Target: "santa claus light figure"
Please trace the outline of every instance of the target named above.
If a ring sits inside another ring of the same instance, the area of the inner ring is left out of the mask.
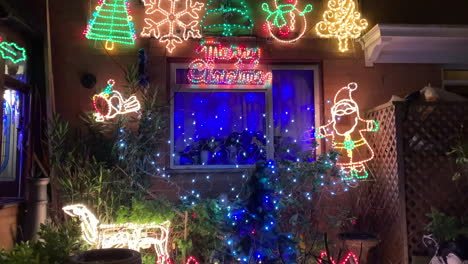
[[[332,121],[326,125],[319,127],[316,133],[316,138],[319,139],[327,137],[331,138],[333,143],[333,147],[341,154],[338,160],[337,165],[341,167],[344,173],[343,180],[364,179],[368,177],[368,173],[365,167],[366,162],[370,161],[374,157],[374,153],[364,136],[363,132],[374,132],[378,131],[379,126],[377,121],[373,120],[365,120],[360,117],[358,104],[352,99],[352,92],[356,90],[358,85],[353,82],[344,87],[337,92],[334,99],[334,104],[331,109]]]

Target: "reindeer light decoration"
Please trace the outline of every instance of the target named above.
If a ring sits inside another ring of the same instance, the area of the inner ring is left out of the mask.
[[[84,240],[89,244],[96,248],[128,248],[138,251],[153,246],[158,256],[168,256],[168,243],[170,222],[166,221],[160,224],[151,223],[147,224],[128,223],[122,224],[100,224],[98,220],[90,210],[84,204],[73,204],[62,208],[65,213],[73,217],[78,217],[81,222],[82,235]]]

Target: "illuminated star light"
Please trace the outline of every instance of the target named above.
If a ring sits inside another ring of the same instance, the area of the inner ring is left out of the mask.
[[[343,180],[360,179],[364,179],[368,177],[368,173],[365,168],[364,164],[374,158],[374,152],[365,138],[362,132],[376,132],[380,128],[376,120],[365,120],[360,117],[359,108],[357,104],[352,97],[352,92],[356,90],[358,86],[356,83],[350,83],[337,92],[334,98],[334,104],[331,109],[332,120],[326,125],[320,127],[316,132],[316,139],[328,137],[332,137],[333,147],[342,154],[337,163],[348,176],[343,178]],[[337,124],[342,117],[349,117],[350,124],[345,126]],[[356,153],[359,153],[363,156],[356,158]],[[371,154],[365,155],[367,151]],[[354,133],[356,129],[358,133]]]
[[[368,23],[366,19],[361,18],[361,14],[356,9],[356,3],[352,0],[329,0],[328,5],[329,10],[325,11],[323,15],[323,20],[318,23],[315,27],[316,32],[320,37],[327,38],[337,38],[339,42],[339,49],[341,52],[345,52],[349,50],[348,45],[349,40],[358,38],[367,27]]]
[[[108,85],[104,91],[100,93],[93,96],[93,106],[96,111],[95,115],[96,121],[101,122],[117,117],[115,116],[139,111],[141,108],[140,102],[137,100],[136,96],[131,96],[125,100],[120,92],[112,90],[113,86],[116,82],[112,79],[108,80]],[[106,107],[106,111],[102,111],[101,106],[100,100]]]
[[[149,37],[153,36],[163,43],[166,43],[166,48],[171,54],[177,45],[191,37],[194,38],[200,38],[202,37],[199,30],[197,29],[199,16],[198,13],[205,4],[191,0],[185,0],[185,8],[180,11],[176,12],[176,3],[182,0],[143,0],[146,9],[145,14],[150,15],[144,19],[146,25],[140,35],[144,37]],[[170,1],[170,9],[167,10],[161,6],[161,2]],[[176,27],[182,27],[182,32],[178,34]],[[184,22],[186,18],[192,19],[188,23]]]
[[[166,221],[160,224],[151,223],[147,224],[126,223],[124,224],[99,224],[99,222],[92,212],[84,204],[74,204],[61,208],[65,213],[73,217],[78,217],[81,222],[82,236],[86,242],[95,248],[128,248],[138,251],[143,248],[144,249],[149,248],[153,246],[158,256],[168,256],[168,246],[170,222]]]

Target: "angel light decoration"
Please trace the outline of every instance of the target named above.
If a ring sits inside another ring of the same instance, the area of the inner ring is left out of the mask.
[[[131,96],[127,99],[124,99],[120,92],[112,90],[115,83],[114,79],[109,79],[106,89],[102,92],[93,96],[93,106],[96,112],[95,117],[96,121],[101,122],[111,119],[115,117],[120,114],[121,115],[133,112],[139,111],[141,107],[140,103],[135,96]]]
[[[365,167],[366,162],[374,158],[374,153],[372,149],[364,136],[363,132],[376,132],[379,128],[378,122],[374,120],[365,120],[360,117],[359,107],[352,97],[352,92],[356,90],[358,85],[353,82],[344,87],[337,92],[334,98],[334,104],[331,109],[332,121],[327,124],[318,128],[316,132],[316,138],[319,139],[329,137],[332,139],[333,147],[341,154],[338,160],[337,165],[341,167],[344,173],[343,180],[364,179],[368,177],[368,173]]]

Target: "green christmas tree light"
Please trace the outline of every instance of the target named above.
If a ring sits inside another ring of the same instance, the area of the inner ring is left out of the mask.
[[[128,0],[100,0],[96,8],[96,12],[93,13],[93,17],[90,21],[84,33],[87,39],[102,40],[106,41],[105,48],[111,51],[114,47],[114,43],[117,43],[133,45],[136,38],[133,21],[131,22],[132,18],[130,15],[130,10],[128,4]]]
[[[206,14],[202,18],[200,23],[202,30],[212,32],[216,34],[220,31],[222,36],[228,36],[239,35],[243,32],[251,30],[254,25],[252,18],[248,15],[248,8],[244,0],[210,0],[206,6]]]

